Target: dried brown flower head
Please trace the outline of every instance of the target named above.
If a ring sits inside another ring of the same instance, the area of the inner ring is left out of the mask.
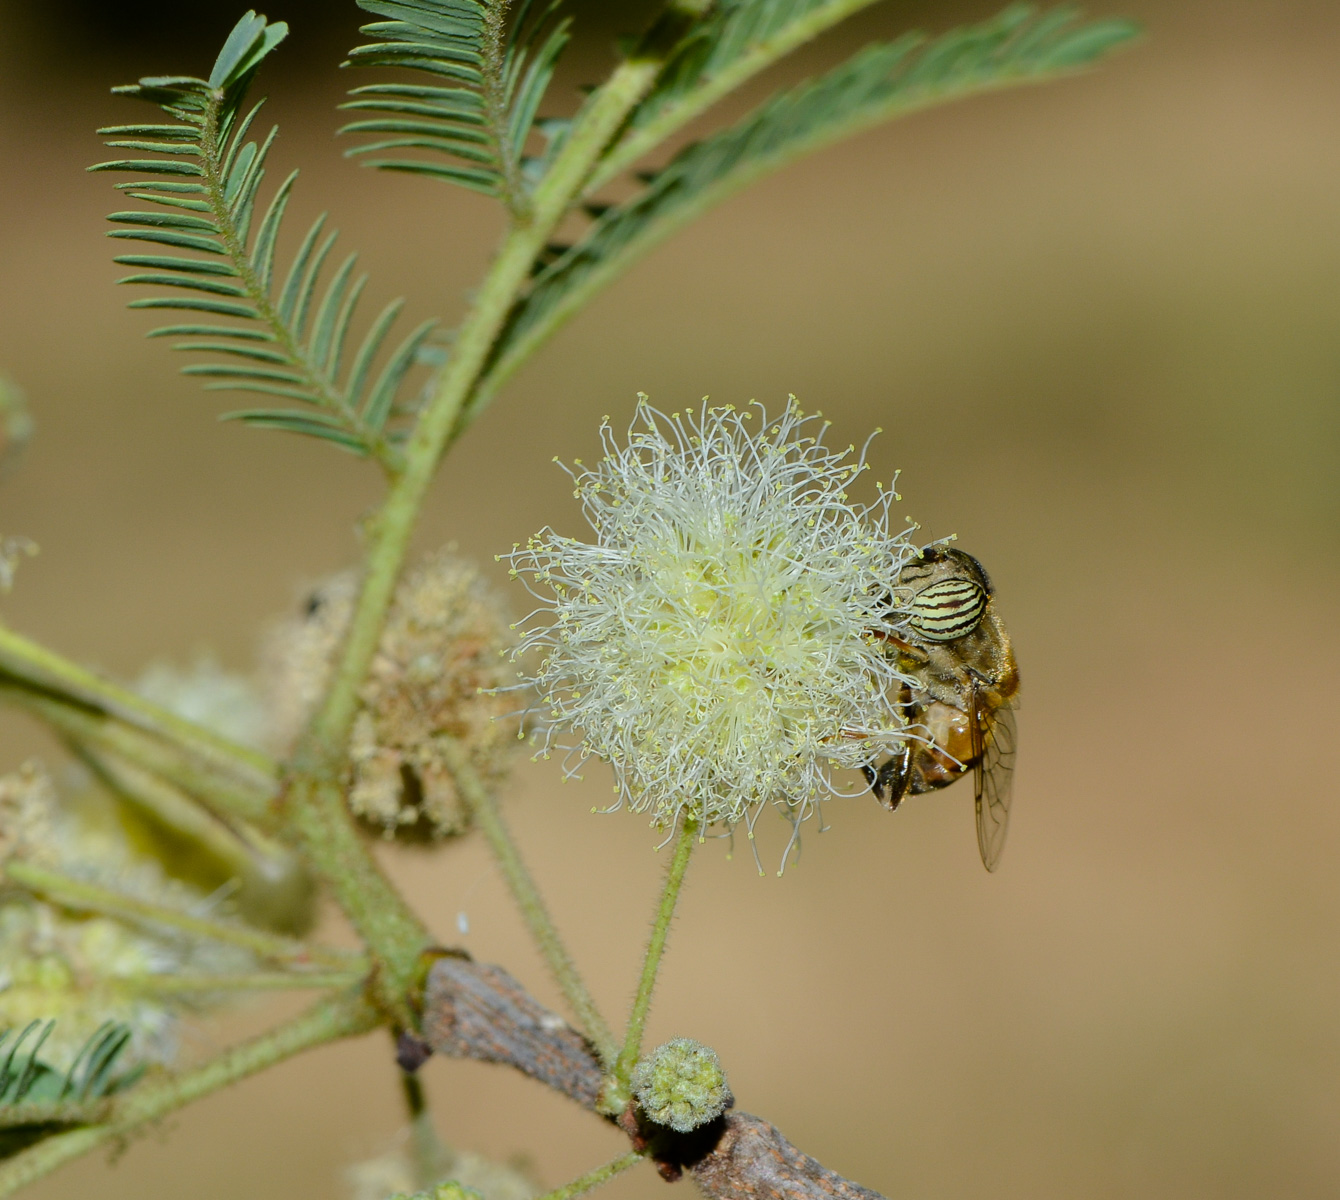
[[[496,600],[473,565],[443,550],[410,571],[398,586],[378,650],[360,694],[361,705],[350,740],[350,804],[357,815],[391,834],[398,831],[418,837],[451,836],[465,831],[471,823],[447,768],[443,748],[449,738],[465,748],[474,769],[488,785],[500,782],[517,739],[516,699],[495,691],[515,681],[505,657],[515,640]],[[272,634],[268,655],[277,750],[288,751],[302,730],[328,680],[334,657],[349,625],[356,595],[356,579],[344,572],[319,585],[308,599],[304,616],[286,622]]]

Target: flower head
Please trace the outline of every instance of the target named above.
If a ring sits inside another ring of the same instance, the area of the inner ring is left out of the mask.
[[[896,696],[903,681],[874,628],[891,612],[891,583],[917,550],[907,536],[916,526],[890,531],[888,490],[869,506],[850,501],[847,488],[866,467],[863,454],[824,446],[825,424],[791,404],[777,420],[756,404],[743,411],[706,406],[684,415],[659,413],[642,397],[625,445],[603,425],[604,456],[597,465],[569,470],[595,539],[586,542],[545,530],[510,556],[513,573],[527,575],[547,617],[526,632],[520,648],[542,653],[532,682],[550,714],[546,746],[565,730],[577,734],[576,757],[594,756],[613,765],[619,800],[666,828],[682,818],[729,827],[773,803],[798,822],[832,787],[831,770],[858,767],[902,744],[905,734]]]

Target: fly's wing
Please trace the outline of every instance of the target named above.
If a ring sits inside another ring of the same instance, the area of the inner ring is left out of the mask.
[[[991,710],[979,693],[974,693],[973,718],[971,722],[975,763],[974,774],[977,839],[982,860],[987,871],[994,871],[1000,860],[1007,834],[1017,747],[1017,725],[1013,708],[1001,706]]]

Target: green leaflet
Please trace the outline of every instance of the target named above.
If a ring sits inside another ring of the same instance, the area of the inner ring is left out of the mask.
[[[60,1072],[41,1059],[41,1050],[55,1027],[55,1021],[33,1021],[20,1030],[0,1030],[0,1160],[63,1128],[96,1119],[100,1111],[99,1102],[135,1083],[142,1069],[117,1070],[132,1037],[129,1028],[113,1021],[101,1025],[80,1049],[68,1070]]]
[[[216,360],[189,365],[184,372],[213,380],[205,386],[277,396],[303,407],[239,411],[223,417],[317,437],[396,469],[400,458],[391,422],[401,411],[394,401],[433,323],[419,327],[395,347],[387,340],[401,301],[393,301],[370,323],[348,373],[343,368],[366,275],[355,275],[356,256],[348,256],[328,278],[324,268],[335,239],[321,216],[309,229],[286,272],[277,272],[276,245],[297,172],[282,181],[263,210],[257,205],[276,129],[259,141],[249,137],[261,105],[243,106],[247,87],[260,64],[283,40],[287,27],[248,12],[230,33],[207,81],[190,77],[151,77],[114,91],[160,105],[171,123],[114,126],[100,131],[115,149],[168,156],[111,160],[90,169],[134,172],[140,179],[117,187],[150,208],[114,212],[113,238],[146,244],[156,252],[120,254],[114,261],[139,270],[121,281],[169,291],[131,302],[131,307],[170,309],[236,319],[254,325],[173,325],[154,330],[150,336],[189,337],[173,348],[207,355]],[[367,386],[372,364],[386,360],[374,387]]]
[[[1137,31],[1131,23],[1112,19],[1080,24],[1073,9],[1063,8],[1040,15],[1030,6],[1015,5],[983,24],[960,28],[931,41],[917,34],[870,46],[826,74],[777,95],[739,123],[682,150],[632,201],[600,211],[586,236],[538,275],[527,295],[517,304],[495,350],[491,367],[463,415],[468,423],[502,382],[561,323],[641,255],[717,201],[804,154],[899,115],[994,88],[1041,81],[1082,67],[1134,37]]]
[[[387,19],[364,26],[362,32],[375,41],[351,50],[347,65],[405,69],[429,77],[422,82],[375,84],[353,89],[344,108],[376,115],[352,122],[341,131],[373,137],[347,152],[374,167],[427,175],[501,198],[515,214],[523,213],[544,161],[525,156],[526,143],[534,128],[550,139],[554,128],[535,117],[568,37],[568,20],[555,20],[556,4],[523,0],[510,24],[505,22],[506,3],[501,0],[358,0],[361,9]]]

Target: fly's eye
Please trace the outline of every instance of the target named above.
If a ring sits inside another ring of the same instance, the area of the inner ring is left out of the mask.
[[[928,641],[949,642],[967,635],[980,623],[988,602],[988,594],[977,582],[965,578],[950,578],[937,581],[915,594],[908,608],[908,625]]]

